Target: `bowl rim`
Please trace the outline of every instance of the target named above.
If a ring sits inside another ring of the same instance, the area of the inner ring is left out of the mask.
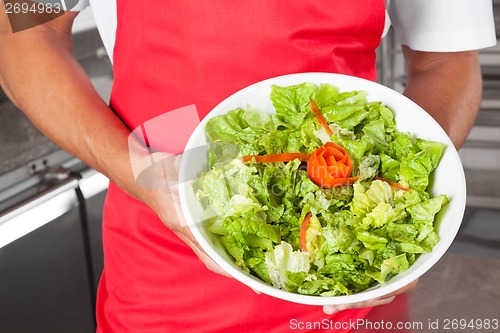
[[[347,91],[341,87],[346,82],[362,86],[359,90],[366,90],[369,96],[375,92],[390,96],[410,105],[417,112],[433,127],[433,131],[437,131],[435,135],[442,137],[441,142],[447,145],[446,154],[450,154],[453,163],[457,165],[458,178],[453,187],[462,188],[453,199],[455,208],[454,214],[456,221],[445,237],[441,237],[438,243],[430,253],[421,254],[411,267],[386,283],[380,284],[355,294],[335,296],[316,296],[294,293],[269,285],[232,264],[220,256],[200,230],[201,223],[188,223],[189,228],[200,245],[209,257],[230,275],[245,285],[259,292],[284,300],[296,303],[312,305],[338,305],[362,302],[379,298],[395,292],[418,279],[439,261],[446,252],[457,235],[464,215],[466,199],[466,187],[464,170],[458,153],[448,136],[442,128],[427,112],[414,102],[405,96],[394,90],[376,82],[344,74],[321,72],[305,72],[277,76],[254,83],[232,94],[216,105],[198,125],[192,134],[186,145],[185,152],[197,146],[197,137],[201,135],[205,136],[204,130],[206,122],[211,118],[224,113],[216,113],[223,111],[228,112],[226,105],[246,94],[257,89],[265,89],[273,84],[282,85],[291,85],[312,81],[332,84],[342,91]],[[187,221],[193,218],[188,202],[186,187],[189,183],[181,181],[187,176],[185,172],[189,162],[187,157],[183,156],[180,163],[178,188],[181,208]],[[391,108],[395,114],[397,124],[398,112]],[[387,105],[386,101],[382,101],[383,105]],[[432,260],[422,260],[427,257]],[[419,265],[415,266],[418,261]]]

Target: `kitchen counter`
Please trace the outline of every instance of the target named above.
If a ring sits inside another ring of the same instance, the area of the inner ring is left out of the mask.
[[[4,174],[21,166],[25,166],[31,161],[40,158],[60,149],[35,128],[27,118],[10,102],[3,102],[0,107],[0,175]]]
[[[460,255],[460,254],[447,253],[433,268],[421,277],[416,288],[407,294],[398,298],[392,303],[374,308],[368,316],[364,324],[351,332],[356,333],[381,332],[451,332],[500,332],[500,260]],[[398,324],[402,324],[408,328],[396,329]],[[460,328],[460,324],[466,324],[470,326]],[[488,320],[490,325],[489,329],[486,327]]]

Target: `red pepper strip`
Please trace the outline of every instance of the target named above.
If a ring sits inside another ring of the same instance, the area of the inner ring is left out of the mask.
[[[310,211],[305,217],[301,225],[300,234],[300,247],[303,252],[307,252],[306,245],[306,234],[310,219],[312,215]]]
[[[250,155],[242,156],[243,162],[246,162],[254,160],[259,163],[283,162],[289,162],[295,159],[299,159],[301,161],[307,161],[310,156],[306,153],[276,153],[278,154],[260,155]]]
[[[307,167],[308,175],[313,182],[324,188],[331,188],[340,186],[353,184],[359,177],[350,177],[352,170],[352,163],[345,149],[333,142],[327,142],[311,154],[309,158]]]
[[[325,130],[329,136],[330,138],[333,134],[333,132],[329,126],[326,120],[312,99],[310,99],[310,107],[312,111],[315,115],[318,122]]]
[[[380,180],[386,182],[392,186],[393,187],[400,190],[405,191],[409,191],[410,189],[403,186],[397,183],[391,181],[385,178],[381,177],[376,177],[373,179]]]

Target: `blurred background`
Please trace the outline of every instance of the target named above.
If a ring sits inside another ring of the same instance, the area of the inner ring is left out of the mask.
[[[97,285],[103,266],[101,239],[101,212],[107,187],[107,179],[55,145],[36,129],[0,90],[0,332],[93,332],[95,327],[94,308]],[[500,259],[500,44],[480,52],[484,83],[483,99],[480,113],[465,145],[459,152],[466,174],[468,190],[468,202],[462,227],[449,252],[484,259]],[[73,32],[75,43],[74,53],[104,100],[109,99],[113,77],[111,65],[96,29],[91,11],[87,9],[78,16]],[[379,82],[398,91],[403,91],[405,80],[402,56],[396,37],[391,29],[378,51]],[[495,1],[497,36],[500,36],[500,1]]]

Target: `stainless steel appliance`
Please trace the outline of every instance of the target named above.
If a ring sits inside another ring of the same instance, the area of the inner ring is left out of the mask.
[[[0,176],[0,223],[0,332],[91,332],[95,326],[94,309],[97,284],[103,265],[103,259],[101,243],[101,213],[103,200],[107,189],[107,179],[95,171],[90,169],[76,159],[60,151],[56,151],[41,161],[30,162],[24,169],[28,177],[21,181],[6,187],[14,178],[23,172],[22,168]],[[40,163],[40,169],[32,173],[33,163]]]

